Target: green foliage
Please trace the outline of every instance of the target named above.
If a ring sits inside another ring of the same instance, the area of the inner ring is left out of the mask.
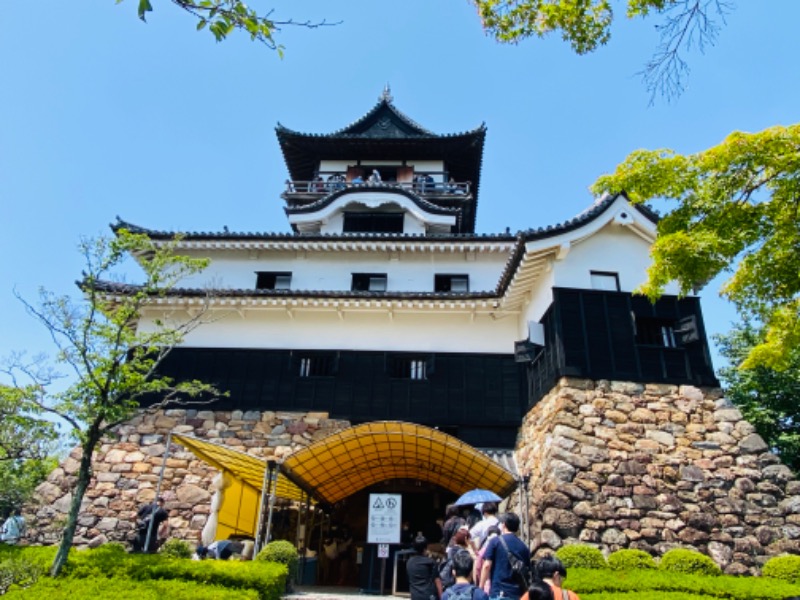
[[[50,472],[58,466],[58,460],[54,457],[47,457],[43,458],[32,458],[4,461],[0,461],[0,516],[4,517],[10,514],[13,509],[20,507],[30,500],[37,486],[45,480]]]
[[[64,578],[55,579],[43,578],[32,588],[22,591],[12,591],[7,594],[7,598],[25,598],[25,600],[71,600],[87,598],[105,599],[110,598],[134,598],[138,600],[162,600],[166,598],[173,600],[257,600],[261,598],[255,589],[228,589],[212,584],[171,580],[134,581],[129,579],[103,578],[74,579]]]
[[[750,350],[742,365],[746,368],[765,367],[780,371],[792,368],[793,350],[800,346],[800,229],[797,214],[797,200],[800,192],[800,124],[783,127],[773,127],[757,133],[733,133],[717,146],[691,155],[680,155],[670,150],[639,150],[629,155],[613,174],[600,177],[593,186],[594,192],[625,192],[634,204],[659,199],[674,203],[675,207],[659,221],[657,239],[652,249],[653,264],[649,270],[648,281],[640,290],[651,298],[657,298],[671,281],[678,282],[682,294],[689,293],[723,271],[733,273],[720,292],[734,302],[742,316],[765,324],[764,338]]]
[[[133,561],[132,555],[128,554],[124,546],[118,543],[108,543],[93,549],[71,552],[64,570],[65,574],[73,578],[95,578],[110,577],[116,574],[124,575],[132,565]]]
[[[35,584],[45,571],[43,566],[34,561],[21,557],[17,558],[11,558],[0,561],[0,595],[4,595],[10,588],[19,589],[25,589]]]
[[[292,543],[285,540],[279,540],[268,543],[257,555],[254,560],[272,562],[286,565],[290,577],[294,577],[296,572],[299,559],[298,551]]]
[[[26,364],[19,355],[4,369],[15,389],[27,392],[27,401],[37,408],[57,415],[69,425],[71,434],[80,444],[82,455],[72,491],[72,500],[59,551],[50,572],[57,575],[67,559],[74,535],[78,512],[91,476],[91,457],[99,441],[116,426],[132,417],[143,395],[162,398],[151,410],[162,408],[183,398],[217,393],[213,387],[198,381],[176,381],[158,374],[158,366],[187,333],[201,324],[202,313],[179,320],[154,320],[149,328],[140,330],[138,326],[143,312],[163,298],[183,279],[204,269],[209,261],[177,254],[180,238],[156,242],[145,235],[118,228],[113,238],[84,239],[79,246],[85,262],[80,300],[41,290],[37,306],[20,298],[28,312],[44,325],[56,345],[58,363],[67,367],[76,381],[64,391],[51,391],[49,387],[55,376],[39,359]],[[132,257],[136,258],[143,272],[143,282],[137,286],[120,282],[116,272]]]
[[[608,566],[613,569],[626,571],[646,569],[657,569],[656,563],[652,556],[643,550],[633,549],[622,549],[612,553],[608,558]]]
[[[54,443],[57,438],[58,433],[54,423],[43,418],[43,409],[35,401],[38,391],[35,384],[12,386],[0,384],[0,467],[19,471],[27,460],[44,461],[54,450]],[[10,491],[0,486],[6,496]],[[5,463],[15,463],[8,468]],[[19,473],[13,477],[19,477]]]
[[[800,346],[789,349],[789,364],[787,369],[781,371],[761,366],[746,368],[727,367],[720,369],[719,374],[726,388],[726,398],[739,407],[745,419],[754,426],[769,447],[779,455],[782,461],[796,471],[800,470],[800,405],[796,402],[800,394]],[[741,365],[753,347],[762,342],[764,338],[762,331],[746,321],[733,327],[727,334],[716,337],[720,353],[732,365]]]
[[[255,10],[250,8],[247,3],[241,0],[171,0],[174,4],[197,19],[196,29],[200,31],[206,29],[212,34],[217,42],[224,41],[232,32],[239,31],[249,36],[252,41],[257,41],[276,51],[282,57],[284,48],[274,40],[274,33],[284,26],[298,26],[312,29],[339,23],[328,23],[324,20],[317,22],[297,22],[291,19],[278,21],[271,18],[271,11],[266,14],[260,14]],[[148,13],[153,11],[151,0],[138,0],[137,12],[140,19],[145,22]],[[118,4],[123,0],[117,0]]]
[[[689,574],[699,574],[709,576],[716,576],[721,574],[721,569],[711,558],[698,552],[691,550],[678,548],[669,551],[661,557],[659,564],[659,568],[663,570]]]
[[[167,540],[159,549],[159,554],[172,558],[187,559],[191,558],[193,551],[192,546],[189,542],[175,538]]]
[[[575,544],[575,545],[564,546],[557,551],[556,555],[563,563],[568,568],[604,569],[608,566],[605,558],[599,549],[586,545]]]
[[[787,555],[770,558],[762,569],[763,576],[775,579],[778,579],[794,583],[800,583],[800,556],[794,555]]]
[[[473,0],[477,7],[484,29],[498,41],[504,43],[515,43],[533,36],[542,38],[552,33],[560,33],[563,40],[569,43],[574,51],[581,55],[592,52],[611,40],[611,29],[615,16],[611,0]],[[656,26],[661,43],[641,74],[652,97],[657,92],[669,97],[680,93],[683,88],[682,80],[688,73],[688,67],[680,55],[681,49],[687,50],[713,43],[719,28],[718,21],[724,22],[725,14],[732,6],[720,0],[628,0],[625,15],[628,19],[643,18],[656,14],[662,21]]]
[[[661,600],[661,599],[680,600],[695,598],[719,598],[729,600],[773,600],[800,595],[800,585],[795,585],[782,581],[760,577],[709,576],[657,570],[635,570],[629,571],[576,569],[570,569],[565,585],[579,594],[582,600],[621,598]]]

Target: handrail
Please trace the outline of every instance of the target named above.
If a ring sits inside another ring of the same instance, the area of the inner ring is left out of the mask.
[[[344,189],[401,189],[424,195],[442,195],[463,196],[471,194],[471,182],[448,182],[419,180],[412,182],[404,182],[388,181],[374,182],[368,181],[358,182],[328,179],[330,180],[286,180],[286,193],[295,194],[311,194],[322,196]]]

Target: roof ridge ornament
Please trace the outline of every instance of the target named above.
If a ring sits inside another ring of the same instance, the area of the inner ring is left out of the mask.
[[[387,81],[384,88],[380,97],[379,96],[379,101],[385,101],[389,103],[393,102],[393,97],[390,90],[390,86]]]

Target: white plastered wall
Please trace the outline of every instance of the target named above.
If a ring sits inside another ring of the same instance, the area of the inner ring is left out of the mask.
[[[508,354],[513,352],[513,341],[517,339],[516,318],[509,316],[497,319],[486,313],[474,315],[467,310],[457,312],[449,310],[422,312],[389,311],[385,309],[366,310],[356,309],[344,311],[295,309],[290,312],[284,309],[215,310],[209,313],[210,322],[205,323],[188,335],[183,345],[189,347],[206,347],[391,351],[448,352],[458,353],[469,352]],[[139,325],[143,331],[150,329],[153,317],[146,317]]]

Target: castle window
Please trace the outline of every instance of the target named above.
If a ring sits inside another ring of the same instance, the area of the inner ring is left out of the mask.
[[[404,213],[400,212],[344,212],[343,232],[348,233],[402,233],[404,230]]]
[[[429,355],[389,355],[387,358],[387,371],[389,376],[396,379],[427,380],[433,372],[433,356]]]
[[[333,353],[316,352],[312,353],[300,353],[295,356],[296,362],[295,372],[301,377],[318,377],[331,376],[336,373],[338,366],[337,354]]]
[[[367,273],[353,273],[352,278],[351,291],[365,291],[382,292],[387,290],[387,274]]]
[[[435,292],[469,292],[469,276],[464,274],[457,275],[445,274],[435,274],[434,289]]]
[[[290,272],[257,272],[256,289],[273,290],[290,290],[292,273]]]
[[[617,272],[590,271],[591,288],[595,290],[608,291],[620,291],[619,277]]]
[[[675,330],[675,322],[669,319],[665,319],[641,317],[636,317],[635,323],[636,329],[636,341],[638,344],[671,348],[677,348]]]

